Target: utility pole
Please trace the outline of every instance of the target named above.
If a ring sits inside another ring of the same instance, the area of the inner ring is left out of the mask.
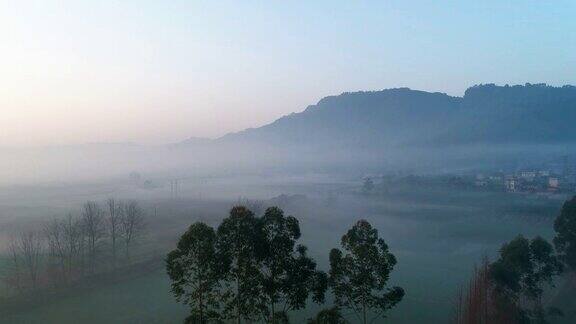
[[[178,197],[179,185],[179,180],[175,179],[171,180],[170,181],[170,195],[171,199],[175,199]]]

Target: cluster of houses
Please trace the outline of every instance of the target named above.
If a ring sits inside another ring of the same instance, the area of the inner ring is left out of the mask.
[[[440,174],[420,175],[398,172],[366,176],[362,180],[364,193],[373,189],[389,191],[406,187],[431,188],[435,187],[440,188],[450,187],[461,190],[478,189],[485,191],[532,193],[545,195],[558,194],[576,193],[576,162],[568,163],[566,158],[562,163],[553,163],[548,167],[528,169],[521,169],[517,171],[486,171],[482,173]]]
[[[488,175],[480,174],[476,175],[475,185],[479,187],[502,187],[509,192],[525,192],[540,193],[545,192],[549,193],[570,192],[574,191],[575,187],[574,176],[567,174],[560,175],[555,174],[548,170],[525,170],[509,174],[497,173]]]

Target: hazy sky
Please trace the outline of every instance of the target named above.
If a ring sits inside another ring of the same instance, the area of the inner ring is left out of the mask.
[[[129,141],[143,143],[162,143],[181,140],[193,136],[216,136],[269,122],[284,114],[301,110],[325,96],[345,91],[370,90],[404,86],[461,95],[467,86],[479,83],[507,83],[544,82],[556,85],[576,83],[576,1],[377,1],[38,1],[0,0],[0,146],[34,145]]]

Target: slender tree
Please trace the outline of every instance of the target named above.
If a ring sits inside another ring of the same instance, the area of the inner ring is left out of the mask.
[[[484,257],[480,267],[475,267],[473,275],[466,287],[461,287],[458,293],[455,308],[454,324],[474,324],[493,323],[493,324],[504,323],[492,316],[494,304],[492,298],[492,293],[491,282],[489,274],[489,270],[490,264],[487,257]]]
[[[40,234],[34,231],[25,231],[12,238],[9,247],[12,257],[17,284],[17,288],[21,291],[26,287],[33,289],[37,288],[38,284],[41,262],[41,258],[43,250],[42,239]]]
[[[8,285],[16,289],[17,292],[20,293],[24,290],[23,273],[23,267],[21,259],[20,251],[17,240],[14,236],[12,236],[8,245],[8,249],[9,251],[11,264],[10,265],[10,270],[9,274],[5,279]]]
[[[85,242],[84,232],[82,229],[82,220],[77,217],[72,216],[72,214],[68,214],[65,219],[61,222],[61,226],[63,233],[67,262],[66,261],[67,275],[69,278],[73,277],[75,266],[81,263],[81,259],[84,252],[84,240]]]
[[[59,219],[55,218],[44,225],[43,232],[48,244],[49,266],[49,270],[55,274],[56,278],[56,283],[66,280],[67,270],[66,272],[67,252],[63,222]]]
[[[112,265],[115,270],[117,265],[117,260],[118,242],[120,238],[121,234],[121,227],[124,209],[121,206],[115,199],[111,198],[107,200],[107,214],[106,223],[108,235],[110,239],[112,256]]]
[[[73,279],[73,270],[81,254],[81,242],[85,233],[82,228],[82,220],[74,217],[70,214],[63,218],[55,218],[45,224],[43,232],[47,242],[49,262],[48,267],[48,271],[56,276],[56,284],[60,282],[66,283]]]
[[[330,253],[330,284],[335,298],[335,302],[337,306],[351,309],[363,324],[368,323],[369,312],[373,312],[372,322],[384,315],[386,311],[393,307],[403,299],[404,289],[395,286],[390,288],[387,285],[391,271],[396,263],[396,259],[390,251],[384,240],[378,237],[378,232],[365,220],[360,220],[342,237],[341,244],[345,254],[340,249],[333,249]]]
[[[218,239],[218,249],[226,262],[222,265],[226,272],[227,281],[231,283],[231,289],[227,289],[225,311],[226,317],[235,319],[236,323],[241,323],[242,320],[253,321],[263,310],[265,302],[262,291],[262,281],[260,269],[259,250],[260,246],[258,228],[258,221],[250,210],[243,206],[236,206],[231,209],[229,217],[223,220],[217,231]]]
[[[105,220],[103,211],[97,203],[92,201],[84,203],[82,217],[82,226],[87,239],[88,253],[91,273],[95,272],[96,258],[100,243],[105,235]]]
[[[544,310],[542,303],[543,285],[553,285],[552,279],[562,271],[562,265],[554,253],[552,246],[546,241],[539,237],[529,240],[520,235],[502,246],[499,258],[490,267],[490,274],[494,284],[494,299],[497,306],[496,312],[499,319],[510,323],[522,323],[532,321],[539,323],[546,323],[545,315],[554,309]]]
[[[145,231],[146,225],[143,212],[139,205],[134,200],[123,205],[121,215],[120,223],[121,237],[123,238],[125,251],[126,261],[129,261],[130,257],[130,251],[134,243]]]
[[[530,241],[530,253],[532,266],[530,273],[526,274],[525,283],[528,297],[532,302],[532,316],[537,323],[546,323],[546,316],[554,312],[549,309],[545,309],[542,300],[545,285],[554,286],[553,279],[563,271],[563,266],[555,253],[552,245],[544,239],[540,237],[536,237]]]
[[[262,277],[267,308],[265,316],[270,323],[278,322],[277,312],[284,314],[291,310],[296,310],[305,307],[307,299],[312,295],[313,300],[318,303],[323,302],[327,284],[326,274],[316,270],[316,264],[306,253],[306,247],[301,245],[295,246],[301,234],[298,220],[291,216],[285,216],[282,210],[277,207],[269,207],[260,220],[261,245]],[[277,308],[279,302],[281,309]]]
[[[556,236],[554,239],[554,243],[562,261],[567,265],[573,277],[574,283],[576,283],[576,278],[574,278],[574,274],[576,274],[576,196],[564,203],[560,215],[555,219],[554,228],[556,232]]]
[[[219,317],[220,302],[222,297],[220,293],[221,286],[220,282],[223,277],[222,261],[216,250],[216,234],[213,228],[201,222],[197,222],[189,227],[179,240],[177,248],[169,253],[166,262],[167,272],[172,281],[172,291],[178,301],[191,307],[191,322],[202,324]]]

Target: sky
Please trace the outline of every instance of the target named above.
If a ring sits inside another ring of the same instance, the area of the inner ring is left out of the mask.
[[[576,84],[576,1],[276,1],[20,1],[0,0],[0,146],[32,146],[111,142],[154,144],[177,142],[190,137],[217,137],[227,133],[265,124],[283,115],[303,110],[325,96],[351,91],[406,87],[461,96],[467,87],[481,83],[518,84],[543,82],[554,85]]]

